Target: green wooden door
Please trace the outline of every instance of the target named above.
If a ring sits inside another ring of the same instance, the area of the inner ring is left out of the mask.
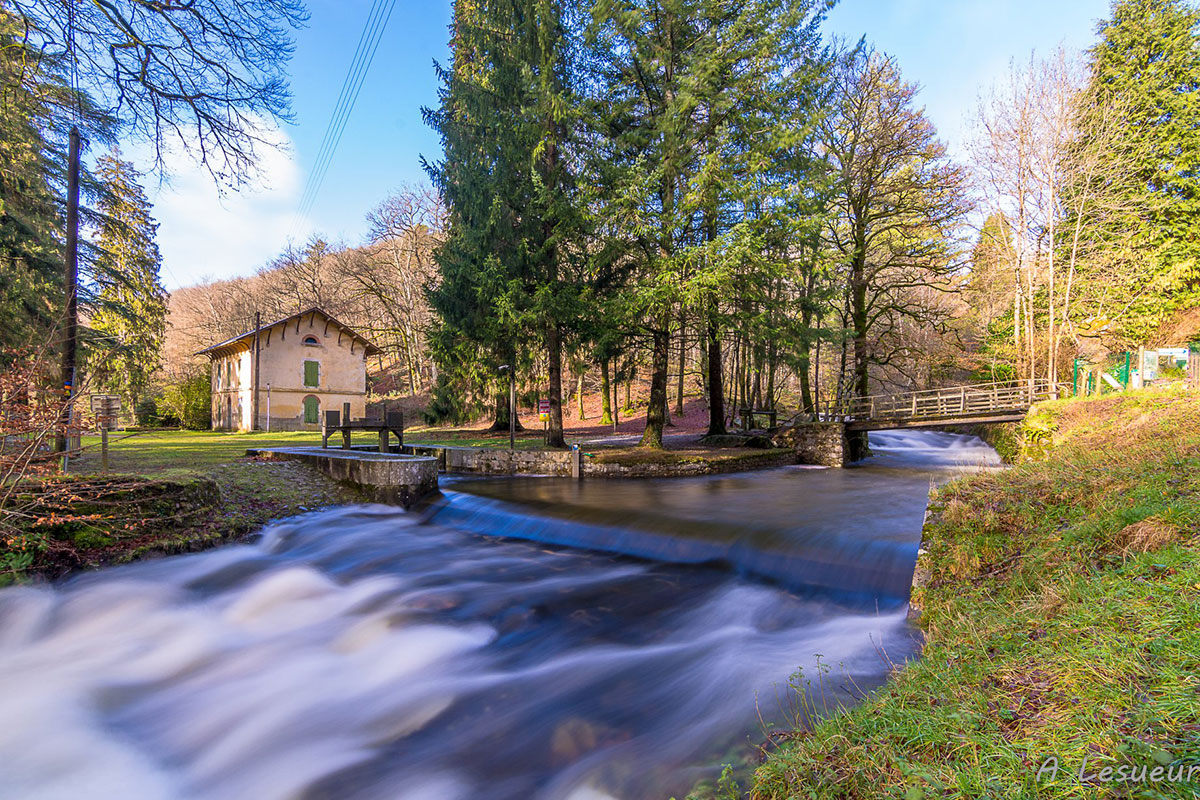
[[[304,398],[303,402],[304,412],[304,420],[306,424],[319,424],[319,416],[320,406],[318,398],[314,396],[309,396]]]

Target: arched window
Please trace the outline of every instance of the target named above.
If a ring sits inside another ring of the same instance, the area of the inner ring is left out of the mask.
[[[303,344],[306,346],[320,346],[318,338],[314,336],[308,335],[303,340]]]
[[[318,424],[320,415],[320,401],[316,396],[310,395],[303,398],[304,420],[305,424]]]

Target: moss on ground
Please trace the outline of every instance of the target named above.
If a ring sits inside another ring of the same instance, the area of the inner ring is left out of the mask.
[[[323,476],[313,468],[297,462],[271,462],[243,457],[197,470],[186,470],[149,459],[149,474],[97,475],[73,474],[29,482],[6,509],[0,547],[0,584],[36,578],[57,578],[74,571],[130,561],[150,556],[194,551],[243,538],[269,521],[329,506],[363,501],[358,493]]]
[[[939,489],[933,498],[921,559],[930,581],[914,594],[927,642],[919,659],[896,671],[883,689],[853,709],[793,735],[756,770],[750,795],[755,799],[803,798],[1196,797],[1200,784],[1167,780],[1191,773],[1200,782],[1200,395],[1149,392],[1041,404],[1024,424],[1023,464],[1003,472],[974,475]],[[1145,781],[1118,783],[1119,770],[1144,769]],[[1038,771],[1051,757],[1058,759],[1059,772]],[[1077,775],[1086,762],[1084,782]]]

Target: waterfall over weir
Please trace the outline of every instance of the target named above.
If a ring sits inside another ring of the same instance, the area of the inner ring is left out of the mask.
[[[738,475],[656,481],[464,480],[449,486],[443,501],[414,514],[376,505],[336,509],[274,524],[253,544],[105,570],[56,586],[0,590],[0,795],[23,798],[340,799],[344,798],[649,799],[685,794],[690,785],[765,739],[758,717],[787,724],[787,677],[798,669],[813,683],[816,709],[857,698],[916,650],[904,607],[928,487],[955,467],[994,463],[994,453],[974,439],[944,433],[872,433],[874,459],[845,471],[790,468]]]

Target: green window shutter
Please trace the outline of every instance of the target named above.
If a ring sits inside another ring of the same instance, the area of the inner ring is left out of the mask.
[[[305,387],[317,387],[319,384],[319,362],[315,361],[304,361],[304,383]]]

